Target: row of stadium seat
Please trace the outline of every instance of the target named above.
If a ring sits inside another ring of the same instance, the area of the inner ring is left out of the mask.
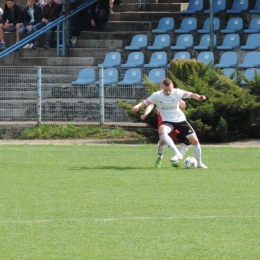
[[[132,68],[125,71],[122,81],[119,81],[118,69],[114,68],[108,68],[104,69],[103,80],[104,86],[118,85],[119,86],[143,85],[146,85],[142,80],[142,73],[141,69],[136,68]],[[95,85],[99,85],[99,80],[96,80],[96,74],[94,68],[85,68],[80,71],[77,80],[70,82],[74,86],[86,86],[94,84]],[[148,76],[148,80],[154,83],[159,84],[166,76],[166,70],[161,68],[159,68],[150,70]],[[247,68],[244,72],[239,72],[247,78],[252,81],[255,76],[255,72],[260,75],[260,69],[254,68]],[[221,71],[223,71],[224,75],[228,77],[232,77],[236,79],[238,75],[238,71],[234,68],[225,68]],[[242,85],[247,85],[248,83],[244,79],[239,83]]]
[[[140,84],[144,85],[145,84],[142,80],[143,75],[142,74],[141,69],[137,68],[132,68],[125,71],[124,76],[122,81],[119,81],[119,74],[117,69],[115,68],[106,68],[108,69],[104,69],[104,73],[103,80],[105,86],[108,86],[114,84],[121,86],[129,85]],[[82,86],[92,84],[99,85],[99,80],[96,80],[96,74],[94,69],[92,68],[85,68],[80,71],[78,77],[79,78],[75,81],[70,82],[73,86],[82,85]],[[153,69],[149,71],[148,78],[151,82],[155,83],[159,83],[163,80],[162,79],[166,77],[166,73],[164,69],[160,68],[156,68],[158,69]]]
[[[152,51],[159,50],[167,49],[176,50],[185,50],[191,48],[197,50],[209,50],[210,46],[210,34],[204,34],[200,39],[199,45],[194,45],[194,38],[192,34],[182,34],[177,38],[176,45],[171,46],[171,36],[168,34],[160,34],[156,36],[154,40],[153,45],[148,46],[148,40],[146,34],[139,34],[134,36],[129,46],[125,46],[125,50],[139,50],[143,48],[147,48],[149,50],[154,50]],[[226,34],[223,40],[222,45],[217,46],[217,37],[214,33],[213,40],[213,45],[215,49],[222,50],[230,50],[235,48],[239,48],[243,50],[254,50],[260,47],[260,33],[253,34],[249,34],[247,38],[246,44],[242,46],[240,44],[240,35],[236,33],[231,34]]]
[[[103,63],[97,66],[107,68],[113,67],[130,68],[143,68],[158,68],[160,67],[165,68],[169,66],[167,62],[168,61],[167,52],[154,52],[151,56],[149,64],[144,64],[144,54],[141,52],[131,52],[128,56],[126,63],[124,64],[121,63],[121,54],[118,52],[110,52],[106,55]],[[223,53],[220,58],[220,62],[215,67],[222,68],[227,68],[234,67],[243,68],[260,67],[260,52],[256,51],[250,51],[245,54],[244,61],[240,64],[238,64],[238,56],[237,52],[229,51]],[[209,51],[199,53],[196,60],[209,64],[211,61],[214,66],[214,56],[213,52]],[[179,59],[179,58],[187,60],[191,59],[190,53],[186,51],[181,52],[176,52],[172,59]]]
[[[170,17],[162,17],[158,23],[157,28],[153,29],[152,32],[157,34],[174,32],[175,34],[179,34],[195,32],[200,33],[210,33],[210,17],[205,20],[202,28],[198,30],[198,23],[196,17],[187,17],[182,20],[181,24],[179,29],[175,29],[175,25],[174,18]],[[260,32],[260,18],[256,17],[252,18],[249,24],[249,27],[244,29],[244,23],[242,17],[233,17],[229,18],[227,22],[226,27],[221,29],[220,20],[218,17],[213,17],[213,28],[214,32],[227,33],[234,33],[238,32],[251,33],[256,33]]]
[[[259,14],[260,12],[260,0],[257,0],[253,9],[249,10],[249,1],[251,0],[233,0],[232,6],[231,10],[226,8],[228,0],[214,0],[213,3],[213,7],[214,13],[226,12],[232,14],[240,14],[243,12],[248,12],[251,14]],[[198,12],[210,13],[210,10],[204,10],[204,1],[202,0],[190,0],[188,4],[188,5],[187,9],[182,11],[182,14],[194,14]]]

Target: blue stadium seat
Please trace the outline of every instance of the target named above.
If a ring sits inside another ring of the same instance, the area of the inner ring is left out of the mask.
[[[191,57],[190,53],[186,51],[179,51],[181,52],[176,52],[173,58],[174,60],[177,59],[182,59],[189,60]]]
[[[235,48],[239,48],[240,46],[240,35],[238,34],[229,34],[225,35],[222,45],[218,46],[217,47],[218,50],[230,50]]]
[[[210,18],[208,18],[204,21],[203,28],[198,30],[197,32],[200,33],[207,34],[205,33],[210,33]],[[215,17],[213,19],[213,31],[216,32],[220,31],[220,19]]]
[[[250,22],[249,27],[248,29],[244,29],[244,33],[259,33],[260,31],[260,18],[258,17],[254,17],[256,18],[252,18],[252,20]]]
[[[153,45],[149,46],[148,45],[148,50],[158,50],[169,49],[171,45],[171,38],[169,34],[160,34],[155,37]]]
[[[260,33],[256,34],[252,34],[248,35],[248,37],[245,45],[241,46],[241,50],[254,50],[258,48],[260,48]]]
[[[244,60],[242,64],[238,64],[238,68],[249,68],[260,67],[260,52],[254,51],[246,53],[245,58],[244,56]]]
[[[166,79],[166,73],[164,69],[160,68],[155,68],[157,69],[153,69],[149,72],[148,76],[148,80],[154,83],[155,83],[159,84],[165,77]],[[142,84],[144,85],[145,83],[143,82]]]
[[[71,84],[74,85],[86,85],[91,84],[95,82],[95,70],[91,68],[84,68],[86,69],[82,69],[79,73],[78,77],[76,81],[72,81]]]
[[[202,62],[206,65],[207,65],[211,62],[213,63],[210,65],[214,65],[214,56],[213,52],[209,51],[207,51],[199,53],[198,58],[197,56],[197,61],[201,61]]]
[[[118,82],[118,85],[127,85],[142,84],[142,77],[141,70],[137,68],[132,68],[130,69],[129,69],[125,72],[123,80]]]
[[[144,56],[143,52],[132,52],[128,55],[127,62],[125,64],[121,64],[121,67],[124,68],[128,68],[143,67],[144,63]]]
[[[164,17],[160,19],[158,24],[157,28],[152,30],[152,33],[158,33],[158,34],[162,33],[166,33],[174,30],[174,19],[171,17]]]
[[[185,50],[189,48],[192,48],[194,44],[193,37],[193,35],[191,34],[181,34],[177,39],[176,45],[175,46],[171,46],[171,50]]]
[[[194,14],[198,12],[203,11],[204,6],[203,4],[203,0],[189,0],[188,6],[187,9],[182,11],[181,13],[184,14]]]
[[[255,7],[253,9],[249,10],[249,13],[252,14],[260,14],[260,0],[257,0],[255,4]]]
[[[238,78],[237,77],[237,70],[234,68],[225,68],[221,71],[223,71],[224,75],[230,78],[234,72],[234,79]]]
[[[104,76],[103,81],[105,86],[107,86],[113,84],[117,84],[118,82],[118,70],[115,68],[106,68],[108,69],[104,69]],[[98,85],[99,85],[99,81],[96,81],[95,84]]]
[[[235,33],[239,31],[242,31],[243,29],[243,19],[239,17],[233,17],[229,19],[227,23],[226,28],[221,30],[220,32],[223,33]]]
[[[98,64],[98,67],[110,68],[111,67],[119,67],[121,64],[121,53],[117,52],[110,52],[106,54],[104,61],[102,64]]]
[[[183,18],[179,29],[177,29],[174,31],[177,35],[177,33],[183,34],[187,34],[197,30],[197,19],[194,17],[187,17]]]
[[[226,10],[226,0],[214,0],[213,3],[213,12],[216,14],[222,12]],[[208,10],[204,10],[204,13],[209,14],[210,12],[209,8]]]
[[[219,63],[215,65],[218,68],[224,68],[237,67],[238,63],[238,56],[237,52],[229,51],[231,52],[224,52],[221,57]]]
[[[242,73],[246,78],[252,81],[255,77],[255,73],[260,74],[260,69],[253,68],[249,68],[247,69],[246,69],[244,73]],[[242,85],[246,85],[248,84],[244,79],[239,83]]]
[[[148,39],[147,35],[143,34],[138,34],[134,35],[129,46],[125,46],[125,50],[130,50],[135,51],[139,50],[143,48],[146,49],[148,45]]]
[[[248,10],[249,6],[249,1],[247,0],[234,0],[232,7],[232,8],[227,10],[227,13],[234,14],[239,14],[243,12],[246,12]]]
[[[201,37],[199,45],[195,46],[194,47],[195,50],[209,50],[210,46],[210,34],[205,34]],[[214,34],[213,39],[213,43],[214,49],[217,45],[217,39],[215,34]]]
[[[165,52],[155,52],[151,55],[150,62],[148,64],[144,64],[144,67],[147,68],[152,68],[167,67],[167,53]]]

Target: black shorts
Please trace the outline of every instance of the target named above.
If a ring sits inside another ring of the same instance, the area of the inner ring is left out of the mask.
[[[188,135],[195,133],[194,129],[193,129],[189,123],[185,120],[186,121],[178,122],[172,122],[164,121],[163,120],[162,125],[169,126],[171,128],[171,132],[175,129],[177,129],[180,133],[181,135],[186,137]]]

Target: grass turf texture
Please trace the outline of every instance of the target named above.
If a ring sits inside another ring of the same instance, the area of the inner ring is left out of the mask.
[[[183,168],[173,168],[169,160],[173,154],[166,148],[161,170],[154,168],[156,157],[156,145],[124,146],[115,145],[99,146],[37,146],[28,145],[14,146],[0,146],[1,163],[0,184],[0,253],[0,259],[99,259],[157,259],[244,259],[259,259],[260,251],[260,194],[259,190],[260,176],[260,148],[240,148],[202,147],[203,161],[210,169],[187,170]],[[190,149],[186,156],[193,156],[192,147]]]

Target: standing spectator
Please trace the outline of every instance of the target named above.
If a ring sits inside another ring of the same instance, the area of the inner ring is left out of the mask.
[[[43,6],[43,16],[42,20],[43,26],[45,26],[49,23],[52,22],[58,18],[59,18],[61,10],[60,5],[61,4],[56,3],[52,0],[46,0],[47,4]],[[51,34],[52,29],[48,29],[46,32],[46,41],[44,47],[46,49],[50,48]],[[39,47],[39,41],[35,41],[33,48],[35,49]]]
[[[99,32],[102,31],[103,27],[103,24],[107,23],[109,19],[109,15],[110,11],[109,12],[110,6],[110,0],[98,0],[96,4],[91,5],[90,10],[90,17],[87,17],[88,21],[88,25],[89,23],[92,27],[94,31],[95,30]]]
[[[23,25],[23,10],[20,6],[16,5],[14,0],[6,0],[6,5],[5,3],[4,11],[2,16],[2,20],[0,22],[0,49],[5,49],[6,47],[4,36],[4,32],[12,32],[16,31],[16,41],[17,43],[20,39],[20,35],[19,31],[20,29]]]
[[[25,38],[26,34],[26,30],[29,34],[29,35],[33,33],[42,27],[43,27],[42,18],[42,9],[39,5],[35,4],[35,0],[29,0],[27,1],[28,5],[25,7],[24,12],[24,24],[22,28],[20,30],[20,34],[22,38]],[[24,46],[23,48],[32,48],[34,41],[39,41],[39,36],[38,38],[34,40],[34,39]]]

